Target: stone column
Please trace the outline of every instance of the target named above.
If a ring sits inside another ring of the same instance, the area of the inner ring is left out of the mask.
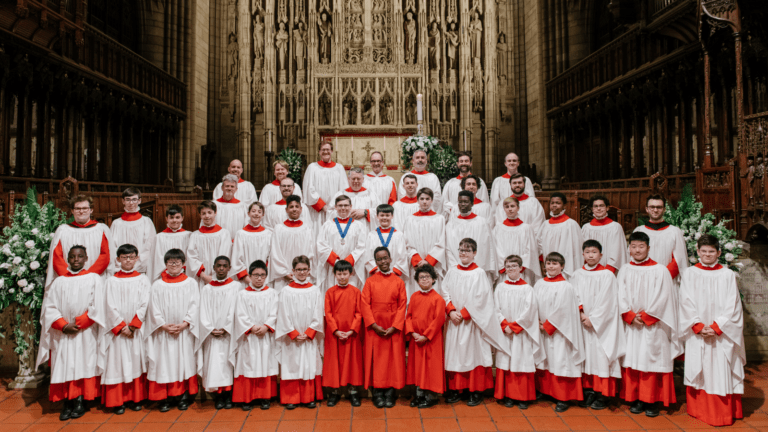
[[[237,153],[242,162],[245,177],[251,180],[257,180],[252,166],[251,149],[251,74],[252,57],[251,18],[250,4],[249,0],[238,0],[238,21],[237,26],[239,54],[238,93],[237,98],[238,102],[237,117],[237,143],[238,149]]]

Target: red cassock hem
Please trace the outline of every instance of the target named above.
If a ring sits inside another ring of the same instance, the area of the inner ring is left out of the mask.
[[[178,396],[183,394],[188,390],[190,395],[194,395],[198,393],[198,377],[196,375],[185,381],[161,384],[153,381],[149,381],[149,400],[163,400],[169,397]]]
[[[446,371],[446,378],[447,388],[451,390],[462,390],[467,389],[472,392],[479,391],[483,391],[494,386],[492,367],[479,366],[472,370],[465,372],[458,372]]]
[[[535,400],[536,396],[535,375],[533,372],[529,373],[508,371],[496,368],[496,382],[494,396],[497,400],[506,397],[516,400],[528,401]]]
[[[575,378],[563,377],[555,375],[546,370],[538,370],[535,372],[536,386],[541,393],[546,394],[560,401],[578,400],[579,401],[583,400],[583,390],[581,377]]]
[[[686,385],[687,411],[689,415],[713,426],[729,426],[733,424],[735,419],[739,419],[743,418],[741,394],[730,394],[725,396],[711,395],[702,390],[698,390]]]
[[[676,402],[673,373],[644,372],[628,368],[622,368],[622,384],[619,397],[628,402],[639,400],[646,403],[662,402],[666,407]]]
[[[290,404],[309,403],[315,401],[319,401],[323,400],[322,381],[322,376],[318,375],[312,380],[281,380],[280,385],[280,404]]]
[[[49,391],[49,401],[54,402],[62,400],[71,400],[83,395],[85,400],[93,400],[101,395],[100,377],[91,377],[72,381],[68,381],[63,383],[51,384]]]
[[[583,388],[588,388],[600,393],[604,396],[609,397],[614,397],[617,393],[619,388],[617,379],[613,377],[603,378],[596,375],[582,374],[582,384]]]
[[[218,387],[213,393],[221,394],[225,392],[231,391],[233,390],[233,386],[231,385],[223,387]]]
[[[148,382],[145,374],[143,374],[129,383],[122,383],[111,385],[102,385],[102,403],[107,407],[115,407],[123,405],[126,401],[140,402],[148,398]]]
[[[242,375],[235,378],[233,386],[232,401],[236,403],[248,403],[257,399],[270,399],[278,395],[277,384],[277,375],[267,377],[255,378],[248,378]]]

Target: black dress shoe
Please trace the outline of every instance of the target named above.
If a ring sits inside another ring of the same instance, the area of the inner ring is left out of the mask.
[[[656,403],[653,404],[647,404],[645,413],[647,417],[656,417],[660,415],[660,411]]]
[[[377,408],[384,408],[385,404],[385,400],[384,396],[379,394],[380,395],[374,395],[373,400],[373,405]]]
[[[71,408],[71,404],[69,400],[65,400],[64,403],[63,407],[60,413],[59,419],[62,421],[66,421],[70,419],[71,417],[72,410]]]
[[[315,401],[313,401],[304,405],[307,406],[305,407],[312,409],[316,408],[317,405]]]
[[[330,394],[328,397],[327,402],[327,406],[329,407],[333,407],[337,405],[340,400],[340,395],[336,394]]]
[[[449,390],[444,394],[445,400],[446,403],[451,404],[458,402],[462,399],[460,395],[457,391],[453,390]]]
[[[251,403],[244,403],[241,405],[241,409],[244,411],[250,411],[253,407],[253,402],[249,402]]]
[[[223,396],[221,395],[217,395],[214,400],[214,407],[217,411],[218,410],[224,409],[226,402]]]
[[[602,410],[606,408],[608,406],[606,402],[603,398],[597,398],[590,406],[591,409],[596,410]]]
[[[414,396],[412,400],[410,402],[410,407],[418,407],[423,401],[424,403],[424,397],[420,397]]]
[[[137,402],[133,402],[128,405],[129,408],[134,411],[138,411],[137,412],[142,410],[142,407],[141,403]]]
[[[160,402],[160,403],[157,408],[159,412],[166,412],[170,411],[171,407],[171,402],[169,398],[167,398]]]
[[[234,406],[232,402],[232,393],[230,392],[226,392],[224,398],[225,406],[224,404],[224,409],[232,409]]]
[[[268,399],[263,399],[262,401],[261,399],[260,409],[264,410],[268,410],[270,407],[270,400]]]
[[[290,410],[292,410],[296,408],[298,406],[295,404],[286,404],[285,407],[285,409]]]
[[[471,392],[469,399],[467,403],[468,406],[477,406],[483,403],[483,397],[481,392]]]
[[[518,408],[522,410],[524,410],[528,409],[529,405],[529,402],[527,401],[518,401]]]
[[[361,400],[360,396],[356,393],[352,393],[348,395],[348,399],[353,407],[360,407],[361,405]]]
[[[434,406],[438,404],[439,403],[439,399],[435,398],[424,398],[424,399],[418,406],[418,408],[429,408]]]
[[[506,397],[503,400],[503,405],[508,408],[510,408],[514,407],[515,403],[513,402],[515,401],[510,398]]]
[[[645,410],[645,406],[644,402],[640,401],[636,401],[631,407],[629,411],[634,414],[640,414],[644,412]]]
[[[82,417],[85,413],[85,404],[83,396],[78,396],[73,402],[72,406],[72,410],[70,418],[75,419]]]
[[[567,402],[559,401],[556,403],[555,412],[561,413],[566,411],[569,409],[569,405]]]
[[[537,391],[536,394],[536,401],[541,401],[545,399],[546,397],[546,395],[542,393]]]
[[[184,411],[188,409],[192,401],[190,395],[188,391],[187,391],[183,394],[182,394],[179,400],[177,407],[180,410]]]
[[[126,409],[125,405],[120,405],[122,406],[115,407],[113,411],[114,413],[115,414],[120,415],[124,414]]]
[[[578,402],[578,406],[584,408],[588,407],[595,401],[596,397],[597,396],[595,392],[590,390],[585,390],[584,393],[584,398],[583,400]]]

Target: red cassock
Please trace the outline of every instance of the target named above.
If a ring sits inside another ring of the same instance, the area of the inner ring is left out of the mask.
[[[361,293],[359,289],[351,285],[343,287],[335,285],[326,292],[325,303],[326,336],[324,343],[323,386],[337,388],[350,384],[356,386],[363,385],[363,356],[362,341],[360,333],[362,321],[361,302]],[[338,330],[344,332],[354,330],[353,334],[346,340],[340,340],[333,333]]]
[[[387,274],[377,273],[367,279],[363,290],[361,306],[365,327],[365,350],[364,354],[365,376],[365,387],[386,388],[402,388],[405,384],[405,350],[404,337],[407,296],[404,283],[401,278],[391,272]],[[385,338],[378,336],[371,326],[374,322],[385,329],[393,327],[397,330],[390,336]]]
[[[414,293],[411,297],[405,324],[406,336],[410,338],[414,332],[425,337],[429,340],[421,345],[412,340],[409,351],[406,384],[415,385],[421,389],[441,393],[445,392],[445,375],[443,345],[443,326],[445,322],[445,300],[433,289],[428,292],[419,291]]]

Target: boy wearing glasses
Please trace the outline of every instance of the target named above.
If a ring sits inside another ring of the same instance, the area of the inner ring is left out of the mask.
[[[466,238],[472,238],[478,245],[482,245],[474,256],[474,262],[481,268],[486,271],[490,284],[496,279],[496,259],[489,224],[485,218],[473,212],[474,193],[463,190],[458,193],[457,212],[457,217],[449,217],[445,230],[446,257],[449,269],[457,266],[461,261],[459,254],[459,243]]]
[[[603,266],[615,274],[629,259],[626,238],[622,225],[608,217],[608,211],[610,204],[609,200],[605,196],[595,195],[590,200],[590,208],[592,209],[593,219],[587,224],[582,227],[582,234],[583,240],[594,240],[600,243],[602,247],[602,257],[599,264]]]
[[[267,273],[267,266],[264,261],[258,260],[250,264],[249,269],[250,283],[245,289],[238,292],[235,308],[233,338],[229,358],[234,367],[234,380],[232,402],[242,403],[242,409],[248,412],[257,402],[262,410],[270,409],[270,399],[277,396],[277,376],[279,372],[279,364],[276,355],[275,332],[278,308],[278,292],[266,285]]]
[[[155,244],[156,228],[152,220],[140,214],[141,191],[133,186],[123,190],[122,196],[124,212],[119,219],[113,221],[111,226],[112,238],[116,245],[130,244],[135,245],[139,252],[139,259],[134,268],[138,272],[146,275],[151,266]],[[111,272],[116,272],[120,270],[121,264],[115,259]]]
[[[666,205],[666,200],[663,196],[656,194],[646,198],[646,208],[649,218],[645,225],[638,227],[633,231],[645,233],[649,238],[651,244],[649,255],[650,259],[663,266],[667,267],[676,289],[679,288],[679,276],[689,265],[686,243],[682,231],[677,227],[671,225],[664,220],[664,216]]]
[[[170,249],[164,257],[166,268],[159,280],[155,281],[151,286],[146,328],[148,368],[147,378],[149,382],[149,400],[160,401],[157,409],[161,412],[168,412],[175,403],[181,411],[188,409],[198,391],[197,364],[202,365],[202,358],[198,359],[197,343],[200,333],[199,324],[199,313],[200,291],[196,281],[184,274],[185,255],[180,249]]]
[[[103,371],[101,380],[102,388],[102,403],[119,415],[125,413],[126,405],[135,412],[142,409],[141,402],[148,398],[147,366],[146,347],[144,343],[144,333],[142,329],[146,316],[150,293],[150,283],[148,278],[134,269],[140,257],[138,248],[130,243],[118,247],[117,258],[120,268],[113,276],[107,279],[104,290],[105,326],[101,333],[99,347],[99,362]]]
[[[300,403],[309,408],[316,408],[316,401],[323,400],[322,383],[322,347],[324,335],[323,321],[324,299],[322,291],[309,280],[310,266],[310,259],[303,254],[292,259],[294,281],[280,290],[278,304],[277,322],[275,330],[276,354],[281,367],[280,402],[289,410],[295,409]]]
[[[445,335],[445,369],[447,373],[447,385],[449,390],[446,394],[446,403],[455,403],[461,399],[460,391],[469,396],[468,406],[479,406],[483,400],[482,392],[494,386],[492,369],[493,359],[491,347],[506,352],[503,344],[504,336],[496,319],[493,301],[493,291],[485,271],[474,262],[477,251],[477,243],[472,238],[463,238],[459,244],[459,264],[449,269],[443,281],[441,294],[446,304],[446,312],[450,319]]]
[[[165,270],[164,257],[167,251],[174,248],[184,251],[188,249],[189,240],[192,233],[186,230],[182,227],[184,218],[183,211],[180,206],[175,204],[168,207],[166,211],[166,228],[155,236],[154,258],[151,264],[151,271],[146,274],[152,282],[160,278],[161,273]]]

